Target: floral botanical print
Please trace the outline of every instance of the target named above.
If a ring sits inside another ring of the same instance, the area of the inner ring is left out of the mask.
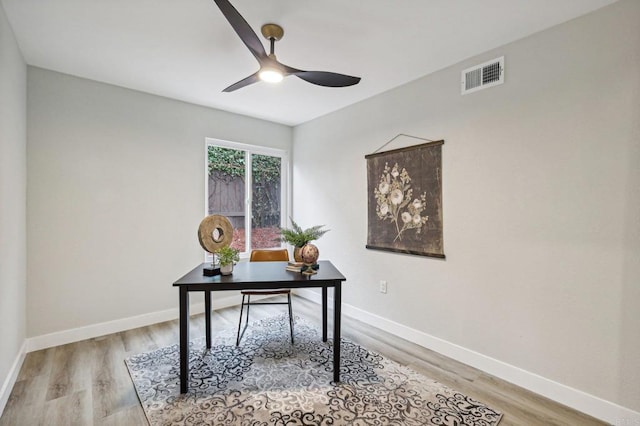
[[[424,192],[417,198],[412,199],[413,191],[411,187],[411,178],[405,168],[400,169],[397,162],[392,168],[386,163],[378,185],[374,190],[375,195],[377,202],[376,212],[378,217],[383,221],[388,220],[395,225],[397,234],[393,241],[398,239],[402,239],[403,232],[410,229],[414,229],[416,233],[420,233],[422,226],[428,221],[428,216],[420,214],[424,211],[426,203],[426,192]]]
[[[445,141],[437,141],[384,152],[376,153],[365,156],[367,163],[367,189],[368,207],[367,248],[433,257],[444,258],[442,200],[442,146]]]

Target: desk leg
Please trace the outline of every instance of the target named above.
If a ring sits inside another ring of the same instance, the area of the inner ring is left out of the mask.
[[[180,324],[180,392],[185,394],[188,390],[189,368],[189,295],[188,290],[182,286],[180,288],[179,304]]]
[[[340,382],[340,349],[341,327],[341,281],[336,281],[334,289],[334,325],[333,342],[334,346],[333,363],[333,382]]]
[[[212,344],[211,341],[211,314],[212,316],[211,309],[211,291],[204,291],[205,305],[205,321],[206,343],[206,349],[210,349]]]
[[[325,342],[327,341],[327,315],[328,317],[327,308],[328,310],[327,301],[327,287],[322,287],[322,341]]]

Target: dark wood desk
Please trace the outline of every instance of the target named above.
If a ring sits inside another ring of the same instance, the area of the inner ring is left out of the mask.
[[[327,342],[327,288],[334,287],[333,379],[336,383],[340,381],[340,369],[341,283],[347,279],[328,261],[320,261],[318,273],[310,276],[285,270],[286,262],[240,262],[234,267],[233,276],[203,276],[203,269],[207,264],[200,265],[175,282],[172,286],[179,287],[180,335],[180,379],[181,393],[188,392],[189,365],[189,292],[204,292],[205,304],[206,344],[207,348],[211,348],[211,292],[232,290],[294,288],[322,288],[322,340]]]

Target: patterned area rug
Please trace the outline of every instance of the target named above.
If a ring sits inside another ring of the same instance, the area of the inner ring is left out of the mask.
[[[281,316],[250,324],[239,348],[235,346],[235,329],[215,336],[215,346],[207,351],[202,338],[190,344],[190,388],[187,394],[179,394],[179,346],[175,345],[134,356],[125,361],[150,425],[245,425],[249,426],[312,425],[497,425],[502,414],[464,395],[347,340],[342,338],[341,383],[332,383],[332,344],[322,342],[317,331],[304,320],[295,318],[295,345],[290,344],[287,317]]]

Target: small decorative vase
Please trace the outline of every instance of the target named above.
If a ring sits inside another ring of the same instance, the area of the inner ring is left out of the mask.
[[[302,274],[309,275],[317,274],[316,270],[318,269],[317,261],[319,256],[319,252],[318,248],[314,245],[308,243],[302,247],[300,251],[300,255],[305,266],[304,265]]]
[[[233,269],[233,263],[229,263],[231,264],[221,265],[220,268],[220,274],[223,275],[232,275]]]
[[[300,249],[300,256],[305,264],[314,265],[317,263],[319,256],[319,249],[314,245],[309,243],[305,245]]]
[[[294,259],[297,262],[303,262],[301,255],[301,251],[302,247],[297,247],[297,245],[294,249],[293,253]]]

